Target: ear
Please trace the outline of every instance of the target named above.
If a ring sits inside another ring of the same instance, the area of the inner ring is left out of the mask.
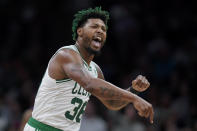
[[[82,36],[83,32],[82,28],[80,26],[77,30],[77,34],[78,36]]]

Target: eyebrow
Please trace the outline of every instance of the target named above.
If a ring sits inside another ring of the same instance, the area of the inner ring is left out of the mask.
[[[103,26],[103,24],[93,23],[93,25],[97,25],[97,26],[101,25],[101,27],[107,28],[106,27],[105,23]]]

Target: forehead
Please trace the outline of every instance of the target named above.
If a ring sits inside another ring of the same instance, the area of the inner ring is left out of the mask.
[[[101,26],[106,26],[104,22],[102,22],[104,21],[98,18],[91,18],[87,20],[86,25],[95,24],[97,24]]]

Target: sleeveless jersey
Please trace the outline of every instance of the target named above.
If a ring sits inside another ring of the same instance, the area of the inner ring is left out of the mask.
[[[82,115],[86,107],[86,105],[89,99],[90,93],[88,92],[75,81],[71,79],[56,80],[52,78],[48,75],[48,66],[47,68],[41,83],[35,100],[34,107],[32,114],[32,117],[37,120],[43,123],[54,127],[65,131],[78,131],[80,127],[80,123]],[[98,77],[97,71],[95,65],[96,64],[92,61],[89,66],[83,59],[84,65],[84,66],[90,74],[94,77]],[[80,54],[78,50],[75,45],[69,45],[71,46],[66,46],[59,49],[56,53],[60,50],[64,48],[72,49],[73,50]]]

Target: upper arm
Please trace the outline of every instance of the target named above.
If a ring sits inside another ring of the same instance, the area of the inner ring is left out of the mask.
[[[89,81],[92,77],[91,76],[87,71],[83,65],[83,62],[80,55],[76,52],[72,50],[68,49],[63,49],[58,52],[59,53],[55,56],[54,60],[55,59],[56,64],[58,64],[60,69],[64,74],[67,77],[74,80],[75,81],[85,88]]]

